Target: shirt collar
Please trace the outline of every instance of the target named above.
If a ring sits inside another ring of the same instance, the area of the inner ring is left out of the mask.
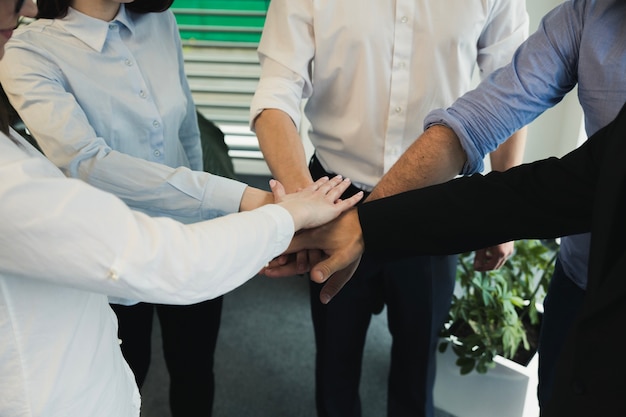
[[[64,29],[96,51],[101,52],[106,41],[110,23],[117,22],[120,26],[125,27],[130,31],[131,35],[134,33],[134,23],[130,18],[125,8],[124,4],[120,4],[120,8],[115,18],[110,22],[106,22],[102,20],[88,16],[70,7],[66,17],[58,21]]]

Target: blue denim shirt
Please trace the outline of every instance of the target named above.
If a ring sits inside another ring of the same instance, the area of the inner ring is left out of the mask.
[[[483,157],[494,149],[514,132],[532,121],[547,109],[555,105],[578,84],[579,100],[584,112],[586,132],[589,136],[611,121],[617,114],[626,98],[626,0],[570,0],[559,5],[544,17],[537,30],[516,52],[511,63],[495,72],[475,89],[458,99],[450,108],[432,111],[425,120],[425,129],[434,124],[444,124],[453,129],[459,137],[468,159],[461,173],[470,174],[483,170]],[[586,234],[563,238],[559,256],[567,275],[582,288],[586,288],[590,236]]]

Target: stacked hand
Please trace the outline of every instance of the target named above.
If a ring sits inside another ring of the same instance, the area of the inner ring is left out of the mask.
[[[283,277],[301,273],[303,266],[301,262],[297,261],[296,254],[306,250],[318,249],[321,254],[320,258],[306,265],[306,270],[310,271],[310,276],[313,281],[320,283],[325,283],[320,294],[320,299],[322,303],[326,304],[337,294],[354,273],[360,261],[364,248],[364,243],[356,209],[350,209],[332,221],[319,227],[301,231],[295,235],[289,247],[284,254],[271,262],[261,273],[271,277]]]
[[[360,261],[365,246],[357,209],[352,208],[362,197],[362,192],[344,201],[338,198],[350,184],[349,180],[342,180],[339,176],[332,179],[322,178],[311,185],[295,193],[286,195],[283,187],[278,181],[272,181],[271,186],[276,202],[286,207],[293,214],[296,227],[300,232],[295,235],[290,245],[284,254],[273,260],[260,272],[270,277],[283,277],[310,272],[310,277],[313,281],[325,284],[320,293],[321,302],[326,304],[337,294],[354,273]],[[512,253],[512,243],[506,243],[477,251],[475,270],[489,270],[498,269]],[[308,258],[301,255],[308,252]]]
[[[338,175],[331,179],[323,177],[306,187],[292,194],[287,194],[282,184],[275,180],[270,180],[270,186],[274,195],[275,202],[289,211],[293,218],[296,230],[312,228],[322,225],[334,219],[346,210],[354,206],[363,196],[362,191],[347,199],[341,201],[340,197],[350,184],[350,179],[344,179]]]

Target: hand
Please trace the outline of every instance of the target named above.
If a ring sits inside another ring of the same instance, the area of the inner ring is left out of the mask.
[[[300,275],[309,272],[313,266],[327,258],[327,256],[320,250],[313,249],[309,250],[303,250],[296,253],[280,255],[268,263],[259,273],[265,275],[273,277],[285,277],[295,275]]]
[[[474,268],[477,271],[483,271],[496,270],[502,267],[513,253],[514,249],[514,242],[507,242],[498,245],[475,251]]]
[[[351,277],[358,266],[362,254],[364,250],[364,243],[357,210],[353,209],[348,211],[333,221],[323,226],[314,229],[303,231],[295,236],[285,254],[271,262],[263,271],[266,276],[275,277],[293,275],[297,269],[296,258],[295,254],[305,249],[320,249],[323,254],[322,260],[314,265],[311,269],[311,280],[320,283],[326,283],[322,289],[320,296],[321,303],[326,304],[334,297]]]
[[[333,178],[323,177],[312,184],[292,194],[286,194],[283,185],[275,180],[270,180],[270,187],[274,196],[275,202],[289,211],[293,218],[296,230],[312,228],[322,225],[332,220],[348,209],[352,207],[363,197],[364,193],[360,192],[345,200],[339,198],[350,185],[350,179],[342,179],[341,175]]]

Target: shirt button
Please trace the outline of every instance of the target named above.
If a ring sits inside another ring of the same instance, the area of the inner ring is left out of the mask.
[[[139,92],[139,96],[142,98],[146,98],[147,96],[147,92],[146,94],[145,90],[142,90]]]
[[[161,154],[162,153],[158,150],[154,150],[153,155],[157,157],[159,157]]]
[[[401,23],[407,23],[408,21],[408,17],[406,16],[404,16],[400,19]]]
[[[154,120],[152,123],[153,127],[156,128],[160,127],[160,122],[158,120]]]
[[[117,271],[113,269],[112,268],[109,272],[108,276],[111,280],[115,281],[119,280],[119,276]]]
[[[109,29],[114,31],[117,30],[117,25],[113,23],[110,23],[108,27],[109,27]]]
[[[399,64],[398,62],[397,68],[400,69],[404,69],[406,67],[406,63],[404,62],[400,62]]]
[[[399,106],[394,109],[397,114],[398,112],[398,114],[402,112],[402,107]]]
[[[132,66],[133,64],[133,62],[129,59],[125,59],[124,63],[128,66]]]

